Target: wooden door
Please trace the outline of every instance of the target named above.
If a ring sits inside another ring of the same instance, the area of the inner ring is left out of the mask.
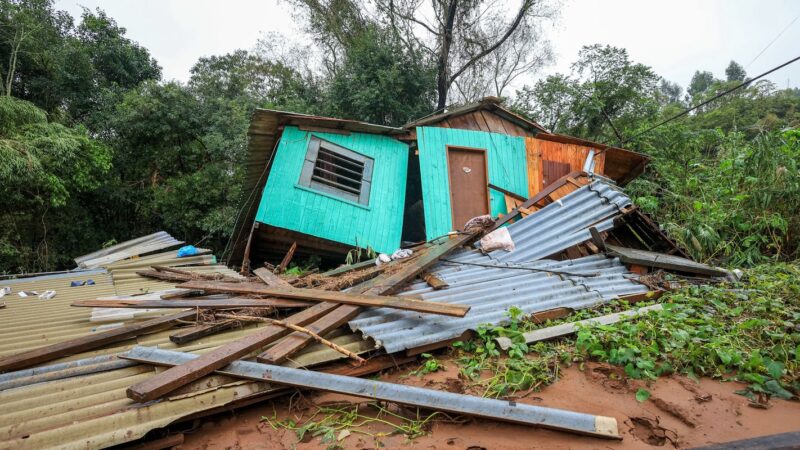
[[[488,171],[487,167],[486,150],[452,147],[447,148],[451,206],[452,210],[452,229],[461,229],[468,220],[474,217],[489,214]]]

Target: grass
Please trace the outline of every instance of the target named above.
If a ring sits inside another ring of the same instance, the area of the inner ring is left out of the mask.
[[[428,434],[432,423],[438,420],[451,420],[445,413],[435,412],[425,415],[416,409],[411,417],[407,415],[392,411],[385,405],[375,402],[363,402],[361,403],[347,403],[324,406],[317,406],[315,413],[301,424],[292,419],[278,420],[275,413],[272,417],[262,416],[261,421],[267,423],[274,429],[285,429],[294,431],[299,441],[303,441],[309,438],[317,438],[331,450],[341,448],[344,440],[351,435],[357,434],[371,438],[375,443],[377,447],[384,447],[381,438],[392,435],[401,434],[409,440]],[[366,429],[371,425],[379,425],[389,430],[384,432],[371,432]],[[363,411],[367,409],[371,409],[367,414]]]

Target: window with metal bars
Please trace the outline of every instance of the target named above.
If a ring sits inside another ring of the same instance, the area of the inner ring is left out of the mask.
[[[307,187],[365,205],[369,203],[373,164],[373,159],[337,145],[312,136],[309,144],[300,178],[299,184]]]

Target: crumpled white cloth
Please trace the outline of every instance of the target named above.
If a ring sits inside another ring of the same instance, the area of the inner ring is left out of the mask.
[[[502,249],[510,252],[515,250],[515,245],[506,227],[502,227],[484,236],[480,241],[480,248],[485,252],[489,252],[495,250]]]

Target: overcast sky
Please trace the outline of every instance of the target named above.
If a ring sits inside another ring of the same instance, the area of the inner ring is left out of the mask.
[[[627,48],[634,61],[649,65],[660,75],[685,87],[696,69],[710,70],[718,77],[724,77],[724,69],[732,58],[745,66],[749,75],[757,75],[800,54],[800,3],[796,0],[602,0],[564,0],[559,21],[547,30],[557,56],[556,63],[541,73],[568,72],[581,46],[598,43]],[[274,0],[57,0],[56,7],[79,17],[83,6],[103,9],[127,30],[127,35],[148,49],[162,67],[165,78],[187,81],[191,67],[199,57],[225,53],[241,48],[250,49],[265,32],[297,33],[288,4]],[[800,87],[800,60],[793,65],[774,74],[769,78],[780,87]],[[794,20],[792,24],[759,58],[753,59]]]

